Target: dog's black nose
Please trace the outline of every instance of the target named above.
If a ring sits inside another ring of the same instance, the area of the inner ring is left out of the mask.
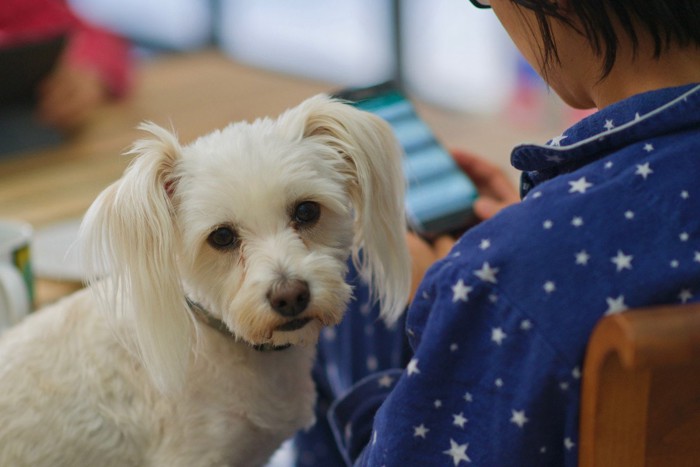
[[[267,298],[272,308],[281,315],[287,317],[293,317],[298,315],[306,309],[310,300],[310,292],[307,282],[300,280],[287,280],[274,286],[269,292]]]

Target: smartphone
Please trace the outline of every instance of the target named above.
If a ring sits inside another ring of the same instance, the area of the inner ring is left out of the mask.
[[[401,89],[391,81],[370,87],[345,89],[333,94],[338,98],[343,99],[360,109],[373,113],[383,118],[391,125],[398,140],[404,151],[403,168],[407,184],[406,201],[407,221],[410,229],[429,239],[442,234],[459,234],[474,223],[473,204],[477,196],[477,191],[474,184],[462,170],[457,166],[449,152],[440,144],[427,124],[421,119],[412,103]]]

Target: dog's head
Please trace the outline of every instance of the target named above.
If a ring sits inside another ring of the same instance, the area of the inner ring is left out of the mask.
[[[240,339],[254,345],[314,344],[322,326],[338,324],[353,292],[344,280],[350,255],[380,302],[382,316],[391,323],[406,306],[410,279],[409,259],[404,239],[403,180],[399,148],[388,125],[379,118],[323,96],[316,96],[276,118],[237,123],[182,147],[173,134],[151,123],[142,126],[152,137],[136,142],[132,151],[137,156],[121,179],[102,193],[87,213],[83,227],[87,261],[98,271],[106,267],[112,275],[114,295],[102,301],[135,322],[137,347],[148,370],[162,389],[176,387],[182,380],[189,356],[193,325],[188,300],[196,302],[224,323]]]

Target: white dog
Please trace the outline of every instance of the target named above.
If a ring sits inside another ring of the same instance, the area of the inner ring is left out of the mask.
[[[174,135],[151,123],[142,126],[152,137],[137,142],[131,152],[137,155],[122,178],[103,192],[88,211],[82,229],[88,261],[96,271],[110,271],[109,277],[29,317],[0,338],[0,467],[155,466],[175,467],[260,465],[295,431],[312,423],[315,392],[310,375],[319,330],[339,322],[353,291],[344,281],[350,255],[381,303],[382,316],[391,323],[406,305],[411,271],[404,237],[403,184],[399,148],[388,125],[376,117],[324,96],[315,96],[276,119],[237,123],[181,147]]]

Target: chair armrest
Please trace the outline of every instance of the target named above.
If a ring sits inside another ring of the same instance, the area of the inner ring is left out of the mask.
[[[636,370],[662,366],[676,366],[696,360],[700,354],[700,303],[685,305],[660,306],[621,313],[605,317],[598,323],[591,336],[586,356],[586,365],[600,363],[612,352],[617,354],[623,367],[629,370]]]

